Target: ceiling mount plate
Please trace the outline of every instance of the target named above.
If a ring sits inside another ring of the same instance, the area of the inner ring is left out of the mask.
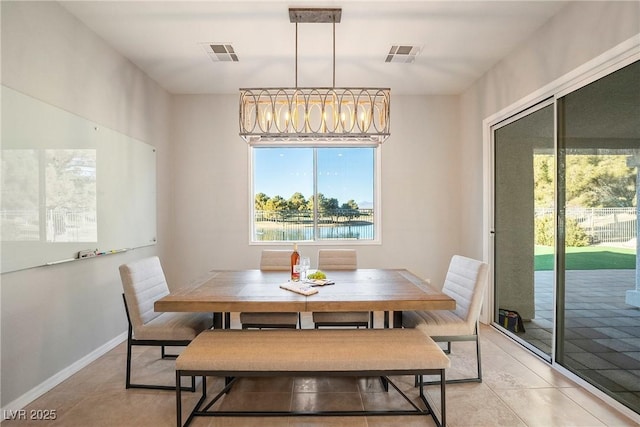
[[[341,19],[341,8],[290,8],[289,11],[290,23],[340,23]]]

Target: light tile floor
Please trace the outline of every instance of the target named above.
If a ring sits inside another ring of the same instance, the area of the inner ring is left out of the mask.
[[[447,407],[448,425],[453,427],[474,426],[634,426],[638,424],[564,377],[538,358],[490,326],[482,326],[481,331],[484,383],[452,384],[447,386]],[[175,426],[175,392],[124,389],[125,345],[121,344],[29,405],[26,410],[56,410],[57,419],[53,421],[3,421],[3,427],[24,426],[62,426],[67,427],[112,426]],[[384,393],[377,378],[346,379],[342,378],[266,378],[262,379],[243,379],[223,400],[224,409],[256,407],[268,409],[295,408],[313,409],[358,408],[375,404],[376,408],[403,404],[394,392]],[[196,418],[192,426],[257,427],[315,426],[344,427],[418,427],[435,425],[431,417],[407,416],[357,416],[349,417]],[[134,353],[136,381],[161,380],[169,385],[174,379],[173,360],[159,360],[159,348],[135,348]],[[447,375],[452,378],[473,374],[475,367],[474,343],[453,343],[452,366]],[[395,383],[414,398],[418,396],[411,377],[394,377]],[[427,392],[435,408],[439,408],[438,386],[429,386]],[[185,393],[184,406],[190,408],[197,399],[196,394]],[[208,383],[212,390],[221,385],[221,380],[211,379]],[[305,313],[302,327],[310,327],[310,318]],[[376,322],[382,319],[376,314]]]

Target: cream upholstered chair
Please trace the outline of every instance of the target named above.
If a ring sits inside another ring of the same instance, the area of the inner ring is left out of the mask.
[[[320,249],[318,253],[318,269],[323,271],[340,270],[353,270],[357,269],[357,252],[352,249]],[[370,318],[370,312],[313,312],[313,320],[316,329],[323,326],[342,326],[369,327]],[[371,314],[371,325],[373,325],[372,312]]]
[[[357,270],[357,252],[352,249],[320,249],[318,252],[318,270]]]
[[[162,359],[176,358],[176,355],[165,354],[165,346],[185,346],[201,332],[212,327],[213,319],[212,314],[204,313],[163,313],[154,311],[154,305],[155,301],[169,294],[168,286],[158,257],[150,257],[119,266],[124,293],[123,297],[128,323],[127,354],[126,367],[126,388],[142,388],[175,390],[175,386],[169,386],[131,383],[132,346],[160,346]],[[195,384],[192,378],[191,392],[195,390]]]
[[[240,321],[243,329],[254,328],[296,328],[299,322],[299,313],[293,312],[258,312],[254,313],[244,312],[240,312]],[[261,256],[260,269],[264,271],[290,271],[291,251],[285,250],[263,250]]]
[[[447,380],[447,383],[472,382],[482,382],[481,358],[480,345],[478,334],[478,323],[484,295],[488,279],[488,265],[484,262],[454,254],[451,260],[442,291],[456,300],[456,310],[413,311],[403,312],[402,322],[404,327],[416,327],[437,342],[447,342],[447,348],[446,353],[451,353],[451,341],[475,341],[476,345],[477,371],[477,377]]]

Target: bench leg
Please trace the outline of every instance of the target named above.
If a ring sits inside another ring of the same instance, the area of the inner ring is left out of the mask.
[[[182,421],[181,410],[182,412],[181,403],[181,388],[180,386],[181,382],[181,378],[180,371],[176,370],[176,409],[177,427],[182,427]]]
[[[195,412],[199,410],[201,405],[206,399],[207,395],[206,391],[207,387],[206,382],[206,376],[202,376],[202,393],[200,398],[191,412],[188,417],[184,424],[185,427],[189,425],[193,418]],[[181,395],[182,387],[176,387],[176,415],[177,427],[183,427],[182,422],[182,406]],[[177,385],[181,384],[182,371],[176,370],[176,383]],[[193,375],[191,376],[194,389],[195,392],[195,376]]]
[[[446,427],[446,383],[445,370],[441,368],[440,373],[440,383],[441,405],[441,415],[440,420],[438,420],[424,393],[424,387],[425,383],[423,380],[423,375],[416,375],[416,379],[419,385],[419,396],[427,408],[430,412],[434,421],[438,427]]]
[[[445,369],[441,370],[441,423],[442,427],[446,427],[446,386]]]
[[[446,374],[444,369],[441,370],[440,379],[441,402],[441,423],[440,423],[442,427],[446,427],[446,378],[445,376]]]

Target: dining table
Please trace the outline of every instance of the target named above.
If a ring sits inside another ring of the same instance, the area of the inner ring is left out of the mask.
[[[384,311],[384,327],[390,327],[388,313],[392,312],[393,327],[402,327],[402,312],[406,310],[453,310],[456,306],[455,300],[406,269],[360,269],[325,271],[327,278],[332,283],[314,287],[318,292],[308,296],[284,289],[279,285],[290,285],[290,272],[253,270],[217,270],[209,272],[204,278],[184,287],[175,290],[155,302],[154,308],[155,312],[214,312],[214,328],[229,327],[229,314],[235,312],[330,312],[353,311]],[[303,281],[297,285],[311,286]]]

